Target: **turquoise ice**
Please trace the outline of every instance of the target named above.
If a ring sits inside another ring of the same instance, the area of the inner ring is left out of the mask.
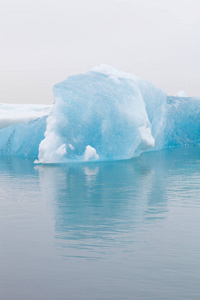
[[[40,163],[55,163],[72,161],[111,160],[129,159],[147,151],[159,150],[163,148],[183,146],[198,143],[200,139],[200,98],[184,97],[183,93],[176,97],[168,96],[166,92],[154,86],[153,84],[126,73],[120,72],[108,66],[103,65],[86,73],[70,77],[66,80],[55,85],[53,89],[55,102],[52,108],[48,110],[48,114],[43,112],[45,107],[41,107],[41,115],[28,122],[20,121],[15,124],[7,122],[7,125],[0,129],[0,155],[27,157],[35,160]],[[0,105],[0,111],[4,108]]]

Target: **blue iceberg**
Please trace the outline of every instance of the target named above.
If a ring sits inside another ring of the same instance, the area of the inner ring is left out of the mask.
[[[188,97],[182,92],[175,97],[168,96],[166,92],[154,86],[153,84],[126,73],[120,72],[108,66],[103,65],[86,73],[70,77],[66,80],[55,85],[53,89],[55,102],[53,106],[37,108],[40,113],[39,117],[32,118],[29,123],[22,121],[15,124],[8,122],[7,126],[0,127],[0,154],[24,157],[29,157],[39,163],[55,163],[76,161],[113,160],[128,159],[137,156],[146,151],[151,151],[169,147],[175,147],[199,143],[200,137],[200,98]]]

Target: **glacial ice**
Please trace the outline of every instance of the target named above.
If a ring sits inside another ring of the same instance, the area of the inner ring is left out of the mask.
[[[44,137],[44,133],[46,128],[46,119],[49,113],[53,106],[47,105],[28,105],[22,104],[18,105],[10,104],[6,104],[2,103],[0,106],[0,156],[17,156],[25,158],[27,157],[32,158],[37,158],[39,145],[41,141]]]
[[[27,124],[32,121],[42,117],[48,115],[52,106],[50,105],[40,105],[20,104],[10,104],[0,103],[0,129],[4,127],[7,127],[12,125],[25,123]]]
[[[127,159],[137,156],[146,151],[151,151],[169,147],[183,146],[200,142],[200,98],[188,97],[182,92],[175,97],[166,95],[167,93],[148,82],[129,74],[118,71],[108,66],[102,65],[86,73],[70,77],[66,80],[55,85],[53,89],[55,102],[53,106],[33,106],[25,107],[19,106],[14,108],[4,104],[0,105],[0,155],[27,157],[35,160],[39,163],[54,163],[74,161],[114,160]]]

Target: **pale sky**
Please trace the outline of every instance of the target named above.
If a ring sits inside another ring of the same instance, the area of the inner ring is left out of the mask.
[[[90,69],[103,63],[108,64],[122,71],[131,73],[152,82],[173,96],[180,90],[184,90],[188,96],[200,96],[200,0],[194,0],[101,0],[0,0],[0,102],[15,103],[22,103],[49,104],[53,102],[52,88],[54,84],[65,79],[70,75],[86,72]]]

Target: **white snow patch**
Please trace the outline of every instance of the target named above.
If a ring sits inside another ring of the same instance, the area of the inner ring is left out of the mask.
[[[51,105],[43,105],[23,104],[12,104],[0,103],[0,128],[2,128],[7,127],[12,125],[25,123],[26,124],[38,118],[48,115],[52,107]]]
[[[187,95],[185,91],[183,90],[182,90],[178,92],[176,96],[181,97],[187,97]]]
[[[100,64],[102,65],[95,67],[92,69],[90,70],[99,73],[105,74],[106,75],[113,79],[116,83],[118,83],[120,78],[135,80],[140,80],[140,78],[132,74],[124,72],[122,72],[114,68],[109,65],[104,64]]]

